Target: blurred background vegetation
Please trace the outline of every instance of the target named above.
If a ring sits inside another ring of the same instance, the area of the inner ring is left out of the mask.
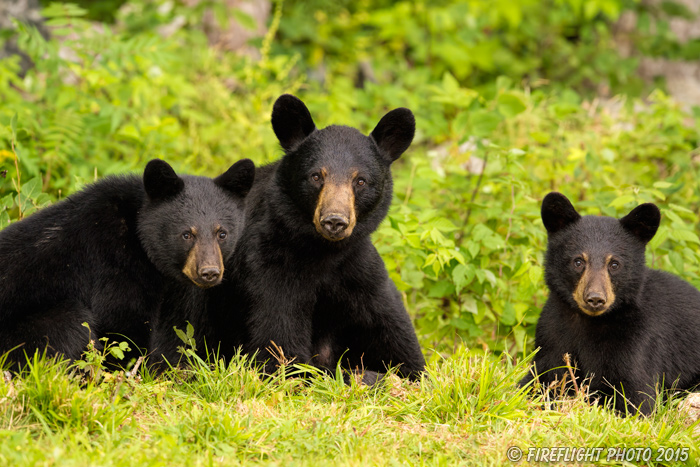
[[[648,249],[649,262],[700,285],[700,256],[698,248],[700,100],[696,57],[700,56],[700,32],[696,31],[699,2],[608,0],[442,0],[404,2],[357,0],[321,1],[87,0],[70,3],[41,3],[40,17],[15,17],[0,34],[6,50],[0,66],[0,227],[8,224],[104,175],[141,170],[150,158],[164,158],[182,172],[215,176],[241,157],[249,157],[261,165],[282,155],[268,121],[273,101],[283,92],[295,93],[307,103],[318,125],[347,124],[369,132],[387,110],[404,105],[415,112],[419,128],[412,148],[394,165],[395,199],[389,217],[373,238],[411,313],[424,348],[447,354],[464,342],[472,351],[518,354],[531,349],[534,326],[547,294],[542,275],[546,234],[538,215],[541,198],[552,189],[564,192],[582,213],[621,216],[640,202],[657,202],[663,213],[662,227]]]

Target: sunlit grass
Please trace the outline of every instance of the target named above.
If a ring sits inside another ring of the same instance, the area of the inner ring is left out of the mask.
[[[602,447],[604,460],[610,447],[688,448],[687,465],[695,465],[700,457],[697,428],[679,408],[680,399],[663,402],[652,417],[620,417],[601,406],[589,405],[583,396],[547,401],[518,389],[517,383],[527,370],[527,360],[514,364],[509,358],[485,354],[476,356],[460,347],[453,356],[433,360],[421,382],[411,383],[392,374],[372,388],[344,375],[315,372],[310,367],[286,367],[287,374],[303,370],[308,377],[261,377],[248,357],[238,356],[228,364],[196,361],[189,370],[172,370],[155,378],[144,369],[132,378],[122,372],[106,373],[100,381],[90,381],[66,362],[37,358],[19,375],[11,377],[6,373],[0,385],[0,465],[232,465],[259,462],[272,465],[508,465],[506,449],[514,445],[526,452],[529,447]]]

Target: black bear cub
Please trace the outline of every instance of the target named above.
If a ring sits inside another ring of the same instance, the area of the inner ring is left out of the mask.
[[[114,340],[131,340],[133,351],[149,344],[150,322],[160,310],[167,314],[171,293],[196,296],[197,289],[211,287],[221,282],[225,261],[233,249],[242,223],[243,199],[253,182],[254,166],[250,160],[239,161],[217,179],[189,176],[179,177],[168,164],[160,160],[153,160],[147,164],[143,177],[131,176],[108,177],[61,201],[7,227],[0,234],[0,353],[10,352],[9,357],[16,367],[21,366],[25,353],[30,356],[37,350],[76,359],[80,357],[91,337],[100,346],[99,337],[108,336]],[[90,331],[81,324],[85,322],[89,323]]]
[[[590,390],[609,398],[615,397],[615,409],[624,414],[628,411],[648,414],[654,409],[656,384],[661,389],[689,389],[700,383],[700,292],[688,283],[666,272],[647,268],[645,264],[645,246],[654,237],[660,222],[660,210],[653,204],[643,203],[621,219],[598,216],[580,216],[566,197],[554,192],[546,196],[542,205],[541,215],[548,234],[548,244],[545,263],[545,277],[550,295],[542,311],[536,330],[536,346],[540,348],[535,358],[534,369],[546,387],[557,378],[560,382],[569,371],[565,366],[564,355],[568,353],[578,381],[589,378]],[[529,374],[520,383],[525,384],[534,378]]]
[[[338,363],[354,371],[366,371],[370,381],[389,366],[397,366],[401,375],[415,377],[423,370],[425,364],[414,329],[397,290],[389,278],[382,260],[370,240],[370,235],[385,217],[392,199],[392,180],[390,166],[411,144],[415,129],[414,115],[406,108],[395,109],[384,116],[368,137],[351,127],[333,125],[319,130],[303,102],[292,95],[282,95],[273,106],[272,127],[286,153],[281,160],[257,170],[255,183],[247,199],[245,229],[240,241],[240,249],[229,268],[231,280],[212,292],[222,322],[240,311],[246,332],[238,335],[246,352],[257,353],[258,360],[266,363],[265,372],[275,372],[278,363],[269,350],[280,347],[286,358],[298,363],[309,363],[325,369],[334,369]]]

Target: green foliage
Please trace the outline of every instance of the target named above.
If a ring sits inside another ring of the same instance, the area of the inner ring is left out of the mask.
[[[318,374],[313,379],[283,378],[264,380],[246,357],[237,356],[226,366],[194,368],[151,381],[143,372],[130,376],[118,372],[98,383],[85,381],[67,370],[67,364],[36,357],[30,370],[14,378],[0,378],[0,464],[13,466],[54,465],[158,465],[191,466],[254,464],[267,465],[510,465],[505,455],[509,446],[517,446],[526,453],[529,447],[601,447],[604,460],[610,448],[686,449],[688,457],[684,465],[697,465],[700,455],[694,425],[678,408],[679,400],[664,401],[650,418],[633,416],[622,419],[602,407],[587,403],[583,397],[548,400],[528,397],[514,385],[524,375],[528,361],[513,365],[508,358],[484,354],[472,356],[463,349],[446,358],[433,358],[422,381],[413,384],[392,375],[375,387],[339,381],[334,375]]]
[[[187,326],[185,331],[183,331],[178,328],[174,326],[173,328],[177,336],[186,346],[179,346],[178,351],[183,354],[185,354],[187,349],[196,352],[196,341],[194,338],[194,328],[188,321]]]
[[[430,363],[420,383],[409,383],[391,375],[374,388],[360,384],[338,368],[333,376],[281,358],[282,372],[263,380],[249,356],[238,355],[229,362],[197,357],[192,326],[178,332],[188,367],[168,369],[164,378],[153,376],[139,358],[130,372],[105,372],[106,358],[120,360],[129,344],[98,341],[74,364],[34,355],[20,375],[0,378],[0,465],[229,465],[242,462],[290,465],[504,464],[506,449],[556,446],[689,448],[688,466],[698,463],[697,426],[679,413],[679,400],[662,401],[653,416],[620,418],[585,397],[534,399],[515,387],[531,359],[533,328],[547,295],[542,273],[546,234],[539,217],[540,201],[552,189],[567,194],[581,213],[622,216],[640,202],[656,202],[662,210],[662,227],[647,249],[649,265],[670,271],[700,286],[700,262],[697,214],[700,210],[700,119],[659,90],[635,98],[643,89],[634,72],[639,55],[621,59],[615,50],[611,25],[627,9],[639,13],[639,27],[632,40],[643,54],[696,58],[694,41],[683,47],[668,33],[667,19],[688,13],[667,1],[659,12],[645,3],[623,0],[451,0],[409,2],[350,0],[336,2],[276,0],[266,36],[254,41],[260,57],[254,58],[211,48],[200,27],[203,12],[210,7],[221,23],[231,17],[250,27],[250,17],[212,2],[130,0],[116,11],[117,1],[48,4],[43,13],[53,34],[48,41],[30,27],[18,24],[17,43],[36,65],[20,78],[17,56],[0,60],[0,229],[106,175],[141,170],[149,159],[163,157],[182,172],[215,176],[243,156],[263,165],[282,154],[268,121],[273,101],[283,92],[296,93],[308,104],[318,126],[335,123],[355,126],[368,133],[387,110],[404,105],[416,113],[417,133],[413,146],[394,166],[395,198],[388,217],[372,238],[407,305]],[[159,29],[176,21],[184,25],[165,38]],[[595,97],[607,90],[628,92],[630,97]],[[90,22],[114,17],[114,25]]]
[[[127,342],[110,342],[108,337],[99,338],[97,345],[94,339],[90,338],[86,349],[82,356],[83,358],[74,363],[75,367],[87,373],[89,381],[97,382],[101,381],[106,364],[109,358],[115,359],[119,361],[124,360],[125,353],[131,350]],[[81,324],[91,332],[89,325],[87,322]]]
[[[228,11],[207,1],[191,8],[180,2],[133,0],[116,12],[116,25],[93,24],[86,19],[86,10],[71,4],[51,4],[43,11],[53,36],[47,41],[31,28],[19,25],[18,43],[36,64],[20,79],[15,56],[0,61],[0,160],[6,179],[0,179],[0,228],[68,195],[101,175],[142,170],[149,158],[165,158],[180,171],[215,176],[241,157],[251,157],[258,165],[277,159],[281,153],[268,121],[272,103],[283,91],[300,94],[320,126],[332,123],[353,125],[368,133],[387,110],[401,105],[415,111],[418,131],[413,147],[394,165],[395,199],[388,217],[373,238],[415,321],[423,347],[445,354],[464,344],[514,355],[530,350],[535,324],[546,296],[542,259],[547,239],[539,217],[539,202],[551,189],[564,192],[582,213],[622,216],[639,202],[658,202],[663,213],[662,228],[649,246],[649,263],[700,285],[700,259],[695,215],[700,209],[700,190],[697,185],[700,130],[698,119],[658,89],[640,100],[633,97],[597,98],[588,95],[600,86],[635,91],[634,60],[621,60],[614,50],[610,25],[626,9],[643,10],[639,3],[620,0],[487,2],[476,0],[429,2],[274,2],[269,32],[259,42],[259,59],[211,48],[199,25],[205,8],[224,18]],[[181,17],[185,25],[166,38],[157,30]],[[644,49],[646,36],[640,35],[638,45]],[[242,14],[228,12],[245,24]]]
[[[113,432],[129,417],[130,405],[124,398],[119,377],[111,374],[104,378],[83,380],[76,373],[69,371],[70,364],[64,360],[49,359],[37,353],[32,356],[19,376],[12,378],[6,372],[0,400],[0,410],[3,420],[3,430],[11,430],[18,425],[34,427],[36,431],[50,435],[54,432],[65,430],[79,430],[89,434]]]
[[[311,67],[328,66],[335,72],[348,75],[359,61],[368,61],[398,80],[413,67],[422,68],[426,78],[438,78],[448,71],[470,88],[487,84],[502,75],[524,80],[534,85],[543,79],[559,86],[589,87],[600,84],[612,85],[616,89],[638,84],[634,77],[635,60],[621,59],[614,48],[610,26],[624,10],[637,2],[624,0],[546,0],[497,1],[487,0],[461,0],[457,1],[377,2],[343,2],[329,9],[324,2],[293,1],[288,10],[289,21],[283,22],[281,42],[284,49],[302,51]]]
[[[126,3],[126,0],[102,0],[98,1],[88,0],[75,0],[68,2],[61,2],[59,3],[75,4],[85,9],[86,17],[94,21],[99,21],[109,23],[113,23],[115,19],[115,15],[120,7]],[[48,7],[53,2],[41,0],[41,4]]]

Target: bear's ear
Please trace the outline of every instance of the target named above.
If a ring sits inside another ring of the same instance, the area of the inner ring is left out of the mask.
[[[250,190],[253,184],[255,176],[255,164],[249,159],[242,159],[233,164],[227,171],[214,179],[215,184],[241,197],[245,197]]]
[[[401,156],[411,144],[415,133],[415,119],[413,114],[408,108],[397,108],[386,114],[380,121],[369,136],[374,140],[383,156],[388,158],[389,162],[393,162]]]
[[[569,200],[563,194],[556,192],[551,192],[543,199],[541,210],[541,215],[545,228],[550,235],[555,233],[581,218]]]
[[[660,224],[660,218],[661,216],[659,208],[653,203],[645,203],[636,207],[627,215],[619,220],[623,228],[635,236],[645,244],[653,238]]]
[[[152,159],[146,166],[143,177],[144,188],[149,198],[153,200],[165,199],[177,195],[184,187],[184,182],[175,172],[169,164],[162,160],[158,159]]]
[[[285,151],[290,151],[297,147],[303,140],[315,130],[315,125],[308,109],[302,101],[296,97],[289,94],[284,94],[278,98],[274,104],[271,121],[274,131],[281,145]]]

